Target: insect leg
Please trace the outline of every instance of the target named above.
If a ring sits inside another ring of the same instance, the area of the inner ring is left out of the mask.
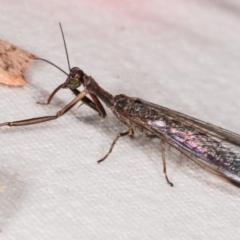
[[[114,146],[120,137],[126,136],[129,135],[131,135],[129,136],[133,135],[133,130],[134,129],[130,128],[125,132],[121,133],[118,133],[113,142],[111,145],[111,146],[107,154],[101,159],[96,162],[100,163],[105,160],[112,151]]]
[[[17,121],[9,122],[7,122],[0,124],[0,127],[5,126],[10,126],[8,127],[15,126],[21,126],[35,124],[52,120],[56,119],[61,116],[63,115],[79,102],[88,92],[85,90],[84,90],[75,98],[61,110],[56,113],[56,115],[51,116],[47,116],[34,118]]]
[[[105,110],[102,105],[98,98],[93,94],[91,93],[89,93],[93,101],[92,104],[93,102],[99,114],[102,118],[106,117],[107,114],[106,114]],[[86,100],[84,99],[88,97],[85,97],[81,100],[86,104],[86,103],[87,102],[82,100]],[[89,100],[91,101],[90,98]]]
[[[82,103],[83,102],[80,106],[84,104],[85,104],[89,107],[98,112],[98,110],[94,102],[87,97],[86,96],[82,99]],[[80,94],[80,91],[77,89],[71,89],[71,90],[75,95],[76,96]]]
[[[160,141],[161,149],[162,156],[163,166],[163,173],[165,174],[165,178],[168,184],[173,187],[174,186],[172,182],[171,183],[169,179],[168,179],[166,167],[166,162],[165,149],[165,145],[163,140]]]
[[[52,99],[57,92],[62,88],[63,88],[64,84],[59,85],[53,92],[52,92],[47,101],[48,102],[43,103],[45,102],[37,102],[37,104],[45,105],[49,105]]]
[[[96,96],[92,94],[90,94],[93,99],[93,101],[91,100],[87,97],[86,96],[82,98],[82,102],[94,110],[98,112],[100,116],[104,118],[106,115],[106,113],[103,107]],[[57,92],[62,88],[64,87],[64,84],[61,84],[51,93],[47,101],[48,102],[37,102],[37,104],[45,105],[49,105],[50,104],[52,99]],[[80,91],[76,89],[71,89],[72,91],[76,96],[79,95]]]

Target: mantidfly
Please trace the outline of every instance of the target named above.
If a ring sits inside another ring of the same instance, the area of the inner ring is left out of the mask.
[[[0,127],[5,126],[19,126],[35,124],[56,119],[67,112],[80,101],[86,104],[93,109],[98,112],[101,117],[105,117],[106,113],[99,99],[110,109],[120,122],[124,124],[128,129],[124,132],[117,134],[108,152],[98,163],[104,161],[112,151],[119,138],[127,135],[133,136],[135,131],[145,137],[156,138],[160,138],[161,149],[163,165],[163,170],[167,182],[170,186],[174,186],[168,179],[166,168],[165,149],[165,142],[176,149],[202,167],[205,168],[239,186],[240,182],[240,135],[194,118],[181,113],[143,100],[138,98],[129,97],[122,94],[113,96],[98,85],[92,77],[87,75],[78,67],[70,68],[70,72],[65,82],[55,89],[50,96],[46,104],[50,104],[55,93],[62,88],[69,88],[77,96],[55,115],[2,123]],[[84,88],[83,92],[77,90],[82,84]],[[63,36],[66,53],[67,53],[65,40]],[[92,99],[87,98],[88,94]]]

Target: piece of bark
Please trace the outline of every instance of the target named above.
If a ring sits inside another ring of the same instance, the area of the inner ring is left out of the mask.
[[[34,55],[23,50],[9,43],[2,40],[0,40],[0,83],[7,84],[5,85],[20,86],[28,84],[24,77],[24,72],[26,67],[31,64],[34,59]]]

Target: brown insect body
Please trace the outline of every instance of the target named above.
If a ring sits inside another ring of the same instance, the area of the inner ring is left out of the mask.
[[[3,123],[0,126],[21,126],[35,124],[52,120],[59,118],[67,112],[80,101],[81,101],[99,114],[103,118],[107,115],[100,101],[104,102],[112,111],[115,116],[129,129],[126,132],[118,133],[113,142],[107,154],[98,163],[104,161],[112,151],[114,146],[119,138],[128,135],[133,135],[134,131],[139,133],[143,136],[152,138],[155,137],[160,139],[161,150],[163,165],[163,170],[167,183],[173,186],[168,178],[166,169],[165,142],[177,149],[183,154],[201,166],[210,170],[224,177],[237,185],[240,185],[240,135],[175,111],[143,100],[138,98],[133,98],[122,94],[113,96],[97,84],[95,80],[90,76],[86,75],[82,70],[76,67],[70,69],[70,65],[66,48],[63,32],[62,32],[69,68],[69,75],[54,64],[45,59],[35,58],[52,64],[63,72],[68,76],[65,82],[57,87],[51,94],[46,103],[41,103],[48,105],[56,93],[63,88],[69,88],[76,96],[74,99],[54,115],[27,119],[23,120]],[[77,90],[81,86],[85,87],[83,91]],[[87,95],[91,96],[88,99]]]
[[[167,143],[177,149],[186,156],[201,166],[237,184],[240,184],[240,135],[227,130],[199,120],[178,112],[143,100],[138,98],[134,98],[121,94],[114,97],[98,85],[91,77],[85,76],[83,79],[82,83],[87,91],[92,93],[105,103],[110,108],[114,114],[122,123],[126,125],[129,129],[124,135],[133,135],[134,130],[144,137],[156,137]],[[164,166],[165,164],[164,156],[163,156]],[[109,152],[103,160],[108,156]],[[170,183],[167,178],[168,183]]]
[[[107,105],[112,111],[115,116],[124,124],[128,127],[128,131],[117,134],[108,152],[98,163],[106,159],[112,151],[115,144],[119,138],[128,135],[133,135],[135,131],[146,137],[155,137],[161,139],[161,150],[165,177],[168,183],[173,186],[167,177],[165,151],[164,142],[165,142],[177,149],[186,156],[201,166],[210,170],[237,184],[240,184],[240,136],[229,131],[193,118],[170,109],[151,103],[145,101],[141,99],[129,97],[125,95],[121,94],[114,97],[109,93],[98,85],[94,79],[83,72],[83,71],[76,67],[71,69],[68,77],[65,82],[56,88],[50,96],[46,104],[50,103],[54,95],[62,88],[68,88],[74,92],[76,96],[72,101],[54,115],[35,118],[11,122],[0,123],[0,127],[5,125],[12,126],[19,126],[35,124],[56,119],[67,112],[80,101],[82,101],[94,110],[98,112],[101,117],[105,117],[106,113],[99,99]],[[82,84],[85,89],[82,91],[77,90]],[[90,95],[91,100],[85,95]]]

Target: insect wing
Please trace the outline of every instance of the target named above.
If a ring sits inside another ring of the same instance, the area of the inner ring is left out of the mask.
[[[124,110],[119,112],[122,118],[125,122],[130,121],[135,125],[139,125],[148,130],[152,134],[162,139],[199,165],[224,177],[240,185],[240,135],[216,126],[191,117],[173,110],[135,98],[128,98],[128,103]]]
[[[195,126],[197,128],[195,129],[200,129],[203,131],[207,131],[207,134],[218,137],[218,138],[232,143],[240,146],[240,135],[231,131],[228,130],[212,124],[203,121],[184,114],[168,108],[141,100],[142,101],[150,106],[161,110],[161,111],[165,111],[168,116],[173,117],[191,125],[191,124]]]

